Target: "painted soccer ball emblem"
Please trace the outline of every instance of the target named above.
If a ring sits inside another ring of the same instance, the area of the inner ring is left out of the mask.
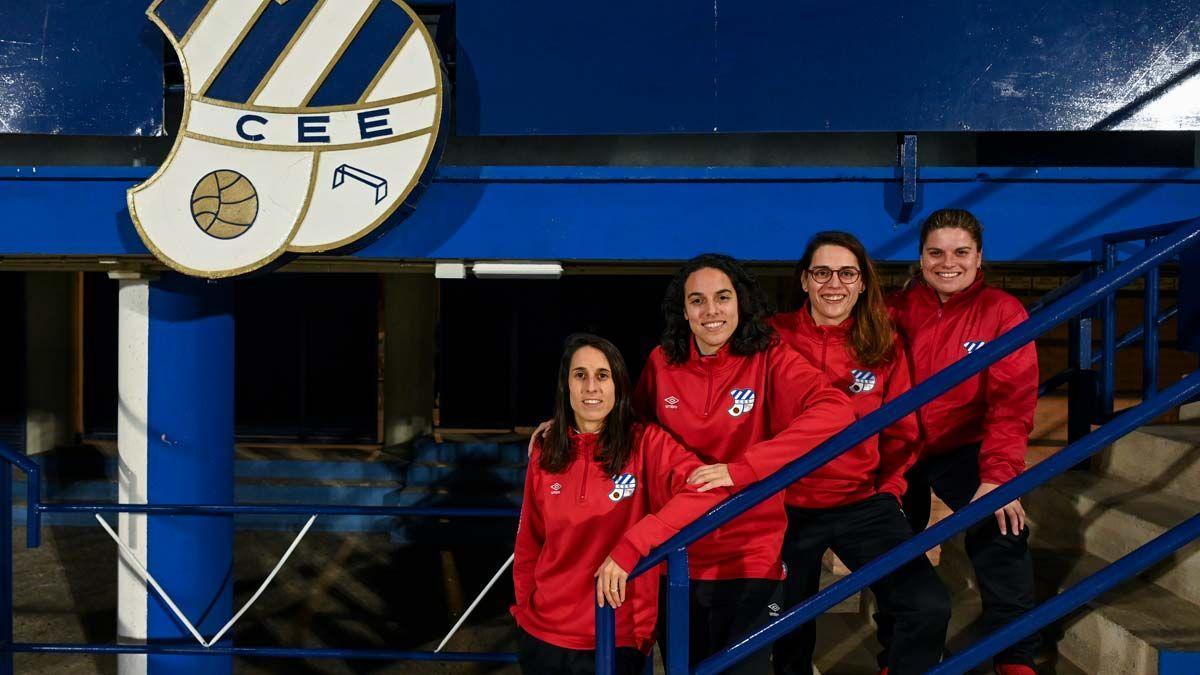
[[[351,250],[408,216],[429,181],[438,156],[444,110],[443,70],[434,41],[419,15],[401,0],[275,0],[152,0],[146,14],[162,31],[180,59],[184,75],[182,123],[171,151],[154,176],[126,191],[130,217],[147,249],[167,265],[185,274],[216,279],[251,273],[287,255]]]
[[[258,215],[258,195],[254,186],[243,174],[230,170],[217,170],[207,174],[198,181],[191,194],[191,212],[196,225],[207,234],[218,239],[234,239],[250,229]]]

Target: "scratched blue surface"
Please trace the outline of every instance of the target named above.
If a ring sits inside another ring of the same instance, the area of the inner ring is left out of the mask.
[[[360,259],[429,259],[680,260],[711,249],[753,260],[794,260],[808,236],[821,229],[842,228],[856,232],[880,260],[906,261],[915,258],[916,223],[936,207],[959,206],[974,210],[986,226],[985,257],[993,261],[1090,260],[1102,233],[1200,216],[1200,169],[1118,169],[928,168],[922,171],[914,212],[909,222],[897,222],[901,186],[892,168],[831,168],[715,169],[613,167],[443,167],[411,217],[352,255]],[[0,202],[6,205],[7,226],[0,230],[0,255],[147,255],[125,211],[125,190],[148,176],[153,169],[105,168],[33,169],[0,168]]]
[[[1055,3],[1015,0],[1009,3],[863,0],[844,7],[807,0],[673,0],[651,3],[617,0],[601,4],[545,0],[457,0],[457,78],[455,100],[458,130],[461,134],[569,134],[749,132],[756,131],[1199,129],[1200,7],[1194,0],[1071,0]],[[143,15],[149,0],[32,0],[0,2],[0,133],[154,135],[162,126],[162,35]],[[181,26],[195,9],[194,0],[176,0],[170,19]]]
[[[5,0],[0,3],[0,133],[152,136],[161,134],[163,122],[163,35],[144,15],[150,0]]]
[[[617,0],[599,4],[543,0],[501,3],[490,0],[458,0],[458,129],[460,134],[550,134],[791,131],[1074,130],[1094,128],[1200,129],[1198,97],[1171,85],[1173,76],[1194,72],[1200,45],[1200,6],[1192,0],[1099,0],[972,2],[860,0],[849,4],[808,0],[677,0],[663,3]]]

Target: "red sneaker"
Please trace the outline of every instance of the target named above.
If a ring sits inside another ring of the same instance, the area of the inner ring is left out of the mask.
[[[1030,666],[1022,664],[995,664],[994,668],[997,675],[1037,675],[1036,671]]]
[[[888,667],[884,667],[880,672],[880,675],[888,675]]]

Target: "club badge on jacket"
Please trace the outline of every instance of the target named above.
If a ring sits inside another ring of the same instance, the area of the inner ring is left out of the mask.
[[[608,495],[610,500],[614,502],[618,502],[622,499],[632,496],[636,488],[637,484],[635,475],[628,473],[613,477],[613,489]]]
[[[733,401],[731,406],[727,411],[730,416],[737,417],[752,410],[755,402],[755,394],[752,389],[747,388],[743,389],[734,389],[730,391]]]

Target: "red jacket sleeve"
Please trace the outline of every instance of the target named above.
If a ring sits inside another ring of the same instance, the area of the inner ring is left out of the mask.
[[[916,413],[911,413],[883,430],[879,437],[880,468],[877,483],[877,491],[889,493],[900,499],[907,488],[905,474],[918,458],[920,433]],[[888,404],[911,388],[911,367],[906,350],[898,338],[896,345],[895,359],[888,375],[883,398],[883,405]]]
[[[515,602],[519,606],[527,605],[534,590],[534,573],[537,561],[543,545],[545,534],[544,522],[535,495],[535,486],[541,447],[535,449],[529,460],[525,479],[521,512],[514,551],[513,574]]]
[[[739,461],[728,464],[728,470],[736,489],[767,477],[783,466],[805,454],[855,421],[853,405],[844,393],[832,387],[824,373],[785,345],[772,347],[767,402],[773,438],[749,446]]]
[[[983,422],[983,439],[979,457],[980,482],[1001,484],[1024,471],[1029,436],[1032,430],[1037,401],[1038,371],[1036,345],[1031,342],[990,366],[985,372],[985,396],[987,408]],[[1014,298],[1012,310],[1006,312],[997,331],[998,336],[1024,321],[1029,316]]]
[[[662,490],[670,496],[660,508],[642,518],[628,530],[611,554],[612,559],[627,572],[631,571],[638,561],[652,549],[707,512],[729,496],[729,490],[721,488],[705,492],[697,492],[698,486],[687,485],[686,480],[691,471],[704,464],[700,459],[677,442],[664,429],[652,424],[646,426],[640,441],[645,464],[645,477],[648,497]]]

